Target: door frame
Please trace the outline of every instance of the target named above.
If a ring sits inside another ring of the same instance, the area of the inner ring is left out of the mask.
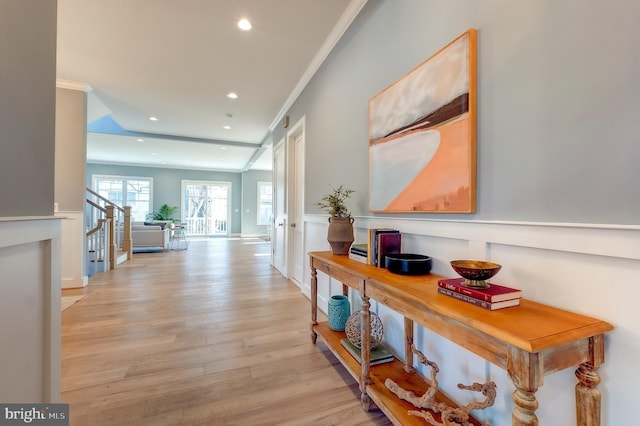
[[[231,228],[232,212],[232,191],[233,189],[231,181],[193,179],[192,179],[181,179],[181,205],[180,209],[181,217],[181,222],[185,222],[186,220],[184,208],[185,204],[185,186],[189,184],[194,185],[200,185],[225,186],[228,188],[227,207],[227,225],[226,234],[214,234],[204,236],[206,237],[229,237]]]
[[[288,251],[287,247],[288,233],[287,198],[287,162],[285,136],[273,147],[272,190],[273,190],[274,212],[272,220],[272,255],[271,264],[286,278],[288,278],[287,261]],[[278,172],[277,161],[277,155],[282,155],[282,175],[283,173],[282,184],[283,188],[278,187],[279,181],[277,175]],[[282,247],[282,264],[276,264],[276,250]],[[282,228],[282,240],[278,242],[277,234],[280,227]],[[280,204],[282,202],[282,217],[278,216]],[[279,191],[282,195],[282,201],[278,195]]]

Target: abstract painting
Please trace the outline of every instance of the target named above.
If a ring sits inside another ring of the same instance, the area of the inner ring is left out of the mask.
[[[400,79],[369,100],[369,184],[370,212],[475,213],[476,200],[476,30],[470,29],[458,37]]]

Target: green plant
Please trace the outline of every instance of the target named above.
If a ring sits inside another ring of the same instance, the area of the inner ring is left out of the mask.
[[[158,211],[156,211],[147,215],[149,219],[165,221],[173,221],[173,214],[177,213],[178,207],[176,206],[170,206],[167,204],[163,204]]]
[[[351,217],[351,213],[346,204],[346,200],[350,198],[354,190],[344,188],[344,185],[340,185],[339,187],[335,188],[332,187],[332,192],[326,195],[314,204],[315,207],[326,211],[331,217]]]

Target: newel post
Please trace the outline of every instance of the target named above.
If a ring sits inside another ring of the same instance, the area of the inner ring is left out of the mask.
[[[106,211],[106,216],[108,220],[108,231],[110,236],[108,241],[109,259],[109,269],[115,269],[116,262],[116,258],[115,233],[115,217],[114,213],[115,208],[111,205],[108,205],[105,207]]]
[[[124,206],[124,220],[123,239],[121,243],[122,245],[122,250],[127,253],[127,260],[132,260],[132,249],[131,226],[131,206]]]

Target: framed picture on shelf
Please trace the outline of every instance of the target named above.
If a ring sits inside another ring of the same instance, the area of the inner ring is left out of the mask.
[[[476,30],[469,29],[397,81],[369,100],[369,188],[370,212],[474,213],[476,208]]]

